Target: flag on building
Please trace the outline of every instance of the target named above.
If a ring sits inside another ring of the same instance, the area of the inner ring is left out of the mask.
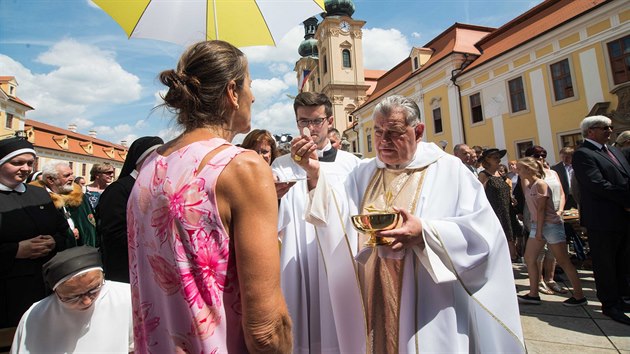
[[[303,70],[298,82],[299,92],[302,92],[305,84],[310,76],[312,72],[312,70]]]

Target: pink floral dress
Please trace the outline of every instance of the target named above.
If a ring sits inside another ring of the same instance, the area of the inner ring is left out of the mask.
[[[218,177],[229,162],[243,151],[222,139],[213,139],[193,143],[165,157],[153,152],[144,164],[130,196],[127,213],[135,347],[136,353],[247,353],[241,323],[240,294],[234,256],[233,243],[223,226],[219,215],[215,190]],[[228,146],[198,170],[201,161],[212,151],[224,144]]]

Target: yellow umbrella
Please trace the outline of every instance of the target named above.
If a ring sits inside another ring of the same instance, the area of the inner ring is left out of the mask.
[[[130,38],[151,38],[184,45],[188,45],[202,40],[221,39],[239,47],[262,45],[274,45],[292,28],[308,18],[324,11],[324,0],[92,0],[112,17],[124,30]]]

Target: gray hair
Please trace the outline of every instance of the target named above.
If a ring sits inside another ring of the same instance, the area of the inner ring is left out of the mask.
[[[465,149],[469,149],[468,145],[464,143],[460,143],[455,145],[453,150],[454,154],[456,154],[460,152],[460,150]]]
[[[607,125],[611,125],[611,119],[605,116],[599,115],[595,116],[593,116],[587,117],[583,119],[580,125],[581,130],[583,138],[587,138],[588,132],[589,129],[597,125],[601,125],[602,124]]]
[[[618,135],[616,140],[615,143],[616,146],[621,146],[625,144],[626,142],[630,141],[630,130],[625,130],[627,131],[624,131]]]
[[[43,165],[43,166],[41,170],[42,172],[42,177],[44,180],[48,177],[51,177],[58,178],[58,174],[57,167],[61,165],[64,165],[70,167],[70,166],[67,162],[59,160],[52,160]]]
[[[386,117],[392,114],[395,109],[400,109],[404,112],[406,125],[414,127],[421,123],[420,114],[420,110],[416,102],[409,98],[399,95],[393,95],[383,99],[381,102],[376,105],[372,118],[376,117],[376,115],[381,115]]]

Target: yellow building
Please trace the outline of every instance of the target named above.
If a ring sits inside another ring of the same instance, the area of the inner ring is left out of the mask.
[[[9,136],[14,136],[16,132],[24,130],[24,125],[26,112],[35,109],[22,100],[17,95],[17,90],[18,84],[14,76],[0,76],[0,139]]]
[[[358,88],[367,86],[365,93],[341,94],[348,117],[344,136],[353,143],[354,151],[369,157],[374,156],[371,116],[374,107],[385,95],[400,94],[412,98],[419,104],[426,127],[424,140],[435,142],[450,152],[457,143],[506,148],[510,159],[521,157],[525,149],[534,144],[544,146],[549,152],[548,160],[552,163],[558,160],[558,150],[564,146],[573,146],[581,140],[579,123],[585,116],[601,113],[612,118],[616,133],[630,129],[630,2],[623,0],[595,0],[591,1],[547,0],[497,29],[456,23],[421,48],[413,48],[409,57],[379,77],[374,87],[367,84],[362,63],[357,63],[354,85]],[[317,42],[320,55],[312,61],[319,59],[317,72],[309,78],[316,83],[304,89],[336,94],[334,84],[324,91],[326,81],[322,81],[322,50],[340,56],[346,48],[359,48],[356,42],[321,41]],[[336,23],[326,16],[320,25],[330,30],[326,33],[335,33],[333,24],[347,22],[351,29],[360,29],[365,22],[349,19],[350,15],[338,17]],[[351,0],[338,0],[327,3],[351,3]],[[353,104],[359,107],[351,112],[347,111]],[[338,68],[327,68],[329,72],[335,73]]]
[[[21,134],[32,143],[38,155],[34,167],[35,171],[50,160],[58,160],[67,161],[71,166],[75,175],[86,177],[89,181],[89,172],[94,164],[106,162],[112,164],[117,176],[123,164],[127,153],[127,147],[96,138],[96,132],[92,131],[87,135],[76,132],[76,126],[72,125],[65,129],[25,118],[26,111],[35,109],[17,97],[17,82],[14,76],[0,76],[0,139]]]

